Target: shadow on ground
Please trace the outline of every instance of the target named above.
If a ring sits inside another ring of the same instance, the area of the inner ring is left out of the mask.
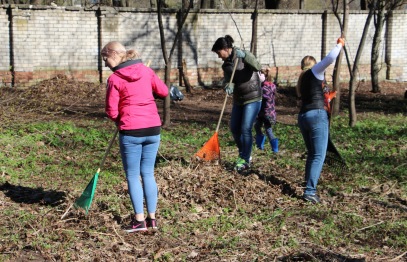
[[[0,185],[0,190],[4,192],[4,194],[16,203],[35,204],[45,205],[54,207],[59,205],[63,202],[67,195],[64,192],[52,190],[45,190],[42,188],[31,188],[18,185],[13,185],[8,182],[6,182]]]

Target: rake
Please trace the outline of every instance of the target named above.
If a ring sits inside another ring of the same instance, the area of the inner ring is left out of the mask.
[[[75,202],[69,206],[69,207],[66,211],[62,216],[61,219],[62,219],[67,215],[69,211],[72,207],[85,209],[85,214],[87,215],[89,211],[95,192],[96,187],[100,171],[104,164],[107,156],[111,148],[119,130],[117,127],[116,129],[113,136],[110,141],[108,146],[104,154],[104,156],[101,162],[99,167],[96,172],[92,178],[79,198],[77,198]]]
[[[324,92],[324,94],[326,109],[328,113],[329,124],[328,143],[326,155],[325,160],[324,162],[331,168],[336,171],[348,171],[349,169],[345,161],[342,157],[337,149],[331,139],[330,133],[331,121],[331,104],[333,100],[336,96],[336,91],[330,92],[329,93],[329,88],[325,87]]]
[[[196,159],[207,161],[220,160],[220,146],[218,136],[219,129],[220,125],[223,115],[225,107],[227,102],[228,94],[226,94],[221,112],[217,125],[215,133],[212,136],[204,145],[195,155]],[[238,59],[236,58],[233,69],[229,84],[231,84],[234,77],[234,76],[238,62]]]
[[[330,135],[328,137],[328,143],[326,155],[325,159],[325,163],[331,168],[334,170],[339,171],[348,171],[349,169],[345,161],[342,157],[332,141]]]

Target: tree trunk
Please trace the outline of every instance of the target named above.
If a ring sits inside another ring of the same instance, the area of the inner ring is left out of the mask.
[[[179,33],[178,42],[178,56],[179,78],[179,85],[182,86],[182,81],[184,81],[184,84],[186,88],[186,92],[191,93],[191,87],[188,76],[186,74],[187,72],[185,59],[183,59],[182,50],[183,41],[182,34],[182,30],[183,24],[185,21],[186,16],[187,16],[190,9],[193,8],[193,1],[191,0],[189,4],[189,8],[187,10],[186,8],[187,4],[187,0],[182,0],[182,9],[177,19],[178,19],[178,28],[180,35]]]
[[[171,69],[171,61],[169,57],[167,55],[166,45],[164,33],[164,29],[162,19],[162,11],[161,13],[162,6],[162,2],[161,0],[157,0],[157,13],[159,29],[160,35],[161,45],[163,56],[165,63],[165,72],[164,81],[167,86],[169,93],[170,91],[170,78],[169,80]],[[164,99],[163,106],[163,122],[162,126],[164,127],[169,126],[170,122],[170,97],[169,95]]]
[[[177,53],[178,57],[178,62],[177,60],[178,68],[178,74],[179,86],[182,86],[184,72],[183,71],[183,62],[182,64],[183,58],[182,46],[183,44],[182,37],[180,37],[178,41],[178,47],[177,45],[178,51]],[[185,0],[182,0],[182,5],[181,9],[177,14],[177,22],[178,28],[181,28],[182,19],[184,10],[185,10]]]
[[[186,90],[187,93],[191,93],[192,88],[191,87],[187,73],[187,68],[185,59],[183,59],[182,62],[183,74],[183,78]]]
[[[366,20],[364,28],[354,62],[353,67],[351,74],[349,89],[349,125],[350,127],[354,127],[356,125],[357,121],[357,116],[355,102],[355,96],[356,84],[357,80],[356,77],[358,74],[358,67],[361,55],[362,54],[368,32],[372,17],[373,17],[373,10],[371,9]]]
[[[377,17],[375,23],[375,32],[373,38],[371,58],[371,71],[372,93],[380,93],[379,76],[380,71],[382,68],[380,61],[380,55],[381,37],[383,29],[385,18],[385,14],[384,5],[381,4],[380,0],[376,8],[377,12]]]
[[[158,21],[160,36],[161,47],[165,64],[165,84],[167,85],[169,92],[171,87],[170,76],[172,67],[171,64],[171,59],[175,49],[179,40],[182,36],[182,27],[185,22],[190,10],[193,6],[193,2],[191,0],[188,8],[185,12],[181,12],[182,16],[181,21],[178,25],[178,27],[174,41],[170,51],[169,56],[167,53],[166,44],[162,19],[162,8],[163,4],[162,0],[157,0],[157,13]],[[169,95],[164,99],[163,112],[163,122],[162,127],[166,127],[170,125],[170,97]]]
[[[386,30],[385,47],[386,48],[385,53],[386,74],[386,79],[391,79],[392,65],[392,51],[393,33],[392,28],[393,30],[393,10],[391,10],[387,13],[386,22]]]
[[[333,79],[333,89],[337,92],[336,97],[333,101],[332,114],[331,112],[332,117],[336,116],[339,114],[340,110],[340,99],[341,95],[340,80],[340,71],[342,62],[343,52],[341,52],[337,58],[334,68]],[[341,31],[341,36],[346,37],[348,25],[349,11],[349,5],[348,0],[344,0],[343,3],[343,7],[344,11],[343,16],[343,23],[342,25],[335,9],[335,14],[337,17],[341,26],[342,32]]]
[[[258,0],[256,0],[255,7],[254,11],[252,15],[252,35],[250,51],[256,56],[257,56],[257,26],[258,8]]]
[[[170,124],[171,119],[170,118],[170,105],[171,101],[170,99],[170,95],[168,95],[164,100],[163,107],[163,111],[164,115],[163,118],[163,122],[162,127],[165,128],[169,126]],[[165,83],[169,89],[169,93],[170,91],[171,84],[170,79],[171,71],[172,67],[171,64],[171,60],[169,60],[169,62],[165,67]]]

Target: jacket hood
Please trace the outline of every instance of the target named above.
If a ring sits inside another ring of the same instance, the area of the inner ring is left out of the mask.
[[[140,79],[142,75],[142,71],[141,71],[139,66],[134,66],[142,63],[141,59],[136,59],[138,60],[131,60],[124,62],[117,66],[113,68],[112,69],[115,75],[129,82],[133,82],[138,80]]]

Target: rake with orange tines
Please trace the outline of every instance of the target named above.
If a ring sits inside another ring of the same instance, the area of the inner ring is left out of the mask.
[[[215,133],[213,135],[204,145],[195,155],[195,157],[199,160],[209,161],[220,160],[220,146],[218,136],[219,129],[220,125],[223,115],[225,107],[227,102],[228,94],[226,94],[221,112],[217,125]],[[231,78],[229,84],[231,84],[235,73],[238,62],[238,59],[236,58]]]

